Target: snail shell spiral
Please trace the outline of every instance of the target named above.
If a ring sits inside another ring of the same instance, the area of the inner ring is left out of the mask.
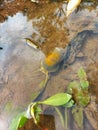
[[[53,52],[46,57],[42,63],[42,67],[49,72],[55,72],[59,69],[60,65],[60,64],[63,60],[64,58],[64,54],[65,50],[62,48],[60,48],[56,47]]]

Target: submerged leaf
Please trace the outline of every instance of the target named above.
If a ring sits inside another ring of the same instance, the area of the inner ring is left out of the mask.
[[[55,95],[54,95],[47,99],[41,102],[38,103],[43,104],[45,104],[55,106],[60,106],[65,104],[70,100],[72,96],[66,93],[59,93]]]
[[[90,100],[90,96],[88,91],[89,83],[87,80],[87,76],[85,70],[84,72],[83,68],[80,68],[78,72],[78,75],[80,79],[79,78],[80,82],[78,80],[77,82],[75,81],[71,82],[68,87],[68,91],[67,92],[73,96],[72,98],[74,99],[75,103],[82,107],[84,107],[88,104]]]
[[[62,106],[69,108],[73,106],[75,102],[73,102],[75,101],[71,99],[69,102]]]
[[[79,127],[82,128],[83,128],[83,110],[80,106],[80,108],[76,107],[74,108],[73,108],[72,112],[74,119]]]
[[[64,126],[65,125],[65,121],[64,116],[62,113],[59,109],[60,108],[55,107],[55,109],[59,116],[61,120],[62,125]]]
[[[11,111],[13,107],[12,106],[12,102],[10,101],[6,103],[4,110],[5,111],[8,113],[11,113]]]
[[[89,86],[89,82],[85,80],[81,80],[80,82],[82,89],[87,89]]]
[[[87,78],[86,72],[85,72],[83,68],[80,68],[78,72],[78,77],[79,75],[80,80],[86,80]]]
[[[43,88],[44,87],[46,83],[44,79],[43,81],[41,81],[40,85],[39,83],[40,88]]]
[[[34,92],[36,93],[32,93],[30,97],[31,101],[32,101],[37,98],[40,93],[41,92]]]
[[[69,84],[67,92],[71,94],[73,93],[73,90],[79,91],[80,89],[81,88],[79,83],[75,81],[74,81]]]
[[[87,106],[90,101],[90,96],[88,92],[82,92],[82,91],[78,93],[76,99],[77,99],[77,103],[82,107],[83,107]]]

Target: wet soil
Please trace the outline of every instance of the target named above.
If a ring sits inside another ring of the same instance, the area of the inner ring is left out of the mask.
[[[34,120],[33,119],[31,119],[27,121],[26,125],[23,128],[20,128],[18,130],[31,130],[32,129],[32,130],[42,130],[42,128],[46,130],[51,130],[52,129],[52,130],[57,130],[55,129],[55,120],[54,120],[54,117],[52,115],[40,115],[40,119],[41,121],[39,126],[36,125],[34,122]],[[43,127],[41,128],[41,127]],[[47,123],[48,122],[48,123]]]

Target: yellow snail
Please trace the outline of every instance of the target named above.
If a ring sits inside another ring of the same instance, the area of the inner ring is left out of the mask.
[[[49,81],[49,74],[55,72],[57,72],[59,69],[61,64],[60,63],[64,60],[66,53],[66,49],[56,47],[52,53],[45,57],[45,58],[42,62],[41,60],[41,65],[40,69],[39,69],[36,71],[34,72],[40,71],[44,73],[46,75],[45,84],[46,86],[48,79]]]
[[[41,63],[41,66],[40,71],[41,71],[46,74],[46,80],[48,78],[48,74],[54,72],[55,72],[59,69],[60,65],[60,64],[63,60],[64,59],[65,49],[61,48],[58,48],[56,47],[53,52],[46,57]]]

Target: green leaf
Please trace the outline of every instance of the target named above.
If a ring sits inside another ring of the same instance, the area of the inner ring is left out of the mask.
[[[36,116],[35,114],[37,122],[41,121],[40,120],[40,115],[42,111],[40,107],[37,107],[36,110]]]
[[[6,103],[4,110],[5,111],[9,114],[10,112],[11,114],[12,106],[12,102],[10,101]]]
[[[43,81],[41,81],[40,85],[39,83],[40,88],[43,88],[44,87],[46,83],[44,79]]]
[[[89,86],[89,82],[86,80],[80,80],[81,87],[84,89],[87,89]]]
[[[74,119],[79,127],[82,128],[83,128],[83,110],[80,106],[80,108],[76,107],[74,108],[73,108],[72,112]]]
[[[55,106],[60,106],[65,104],[70,100],[72,96],[66,93],[59,93],[55,95],[54,95],[47,99],[41,102],[38,103],[43,104],[45,104]]]
[[[19,123],[18,127],[20,128],[24,126],[28,119],[24,116],[21,116],[19,120],[20,120]]]
[[[74,100],[71,99],[69,102],[62,106],[69,108],[73,106],[74,104]]]
[[[89,92],[82,92],[82,91],[78,93],[76,99],[77,97],[77,101],[80,106],[83,107],[87,106],[87,105],[90,101],[90,97],[88,93]]]
[[[17,127],[21,127],[24,126],[27,120],[27,118],[25,116],[26,112],[21,112],[23,113],[20,113],[12,120],[10,125],[9,130],[17,130],[19,128]]]
[[[74,81],[69,84],[67,92],[70,94],[72,94],[74,89],[78,91],[81,89],[80,83],[79,83],[75,81]]]
[[[38,102],[35,102],[31,104],[30,105],[29,109],[30,107],[30,113],[32,117],[34,120],[35,124],[39,124],[38,123],[40,120],[40,115],[42,111],[40,107],[38,106]]]
[[[78,71],[78,75],[80,79],[85,79],[86,81],[87,77],[86,73],[83,68],[80,68]]]

